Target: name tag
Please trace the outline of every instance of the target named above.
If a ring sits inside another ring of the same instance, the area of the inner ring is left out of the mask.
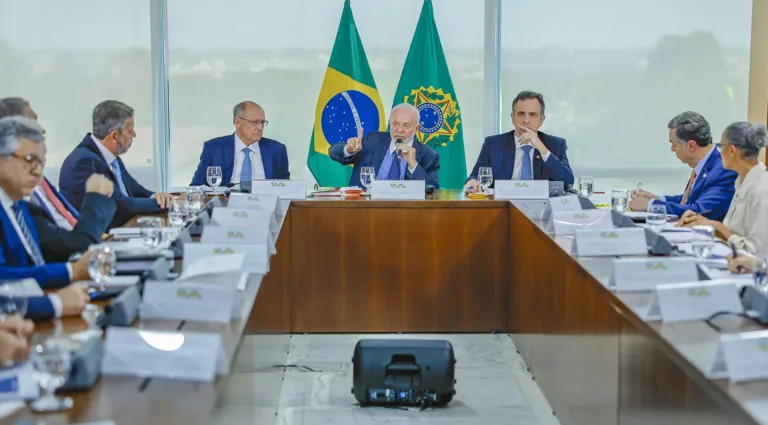
[[[550,220],[553,212],[557,212],[582,211],[582,208],[579,199],[577,195],[569,195],[550,198],[546,201],[546,206],[544,211],[541,215],[541,220],[549,220],[547,224],[546,232],[550,233],[554,231],[554,222]]]
[[[15,367],[0,371],[0,402],[17,401],[35,399],[40,396],[38,382],[35,376],[35,371],[29,362]]]
[[[552,213],[550,220],[552,229],[556,235],[561,236],[573,235],[576,230],[583,229],[613,229],[614,225],[612,220],[611,211],[605,210],[585,210],[583,211],[557,211]]]
[[[716,281],[708,281],[658,285],[653,289],[651,300],[645,315],[645,320],[661,320],[666,323],[706,319],[713,314],[720,311],[728,311],[739,312],[743,311],[736,283],[732,280],[725,279]]]
[[[573,254],[580,256],[609,256],[632,255],[642,255],[647,254],[647,246],[644,229],[640,228],[617,228],[615,229],[599,230],[587,229],[575,231],[575,240],[573,246]]]
[[[224,255],[208,255],[201,256],[199,251],[190,251],[189,255],[182,263],[182,274],[177,278],[176,282],[199,283],[223,285],[233,285],[234,281],[239,290],[243,290],[247,287],[249,273],[243,272],[245,255],[244,253],[240,253]],[[196,245],[192,243],[187,243],[184,250],[186,257],[187,246]]]
[[[245,254],[245,259],[242,265],[241,271],[245,273],[266,274],[269,270],[269,248],[265,243],[259,244],[218,244],[196,243],[189,243],[184,245],[183,262],[185,268],[187,262],[193,263],[203,261],[212,257],[219,256],[225,256],[233,254]]]
[[[228,199],[227,207],[239,209],[252,209],[268,211],[277,215],[276,212],[278,208],[278,196],[273,194],[243,193],[232,193]]]
[[[229,373],[229,366],[226,360],[221,336],[217,333],[185,332],[163,332],[121,327],[109,327],[106,332],[105,351],[102,363],[102,373],[106,375],[123,375],[150,378],[211,382],[218,375],[225,375]]]
[[[252,180],[251,193],[256,194],[260,193],[265,194],[272,194],[276,195],[281,199],[301,200],[306,199],[306,188],[307,184],[305,180]]]
[[[235,313],[237,289],[235,285],[210,285],[190,283],[177,283],[153,281],[146,281],[144,288],[140,313],[141,318],[151,318],[185,320],[222,323],[229,323]]]
[[[495,183],[495,190],[494,195],[495,199],[549,199],[549,182],[545,180],[515,181],[510,180],[497,180]]]
[[[274,235],[270,229],[264,228],[250,228],[230,227],[208,226],[203,229],[200,241],[201,243],[210,244],[259,245],[263,243],[269,247],[269,251],[271,255],[276,254]]]
[[[660,284],[691,282],[698,280],[698,268],[696,259],[688,257],[666,257],[662,258],[630,258],[614,259],[610,286],[619,291],[650,291]]]
[[[266,227],[273,231],[279,231],[279,225],[276,219],[276,215],[272,212],[261,210],[257,210],[234,208],[215,208],[211,218],[216,225],[227,227],[257,228]]]
[[[711,379],[719,379],[728,378],[732,382],[741,382],[758,380],[768,378],[768,331],[755,331],[735,334],[725,334],[721,336],[713,365],[710,370],[707,377]]]
[[[393,181],[379,180],[373,182],[371,188],[371,199],[376,200],[421,200],[425,199],[425,182],[422,180],[411,180]]]

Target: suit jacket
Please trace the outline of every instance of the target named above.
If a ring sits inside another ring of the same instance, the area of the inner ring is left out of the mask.
[[[350,186],[360,186],[360,172],[362,167],[372,166],[377,174],[391,143],[391,135],[387,132],[371,132],[364,136],[362,143],[363,149],[359,152],[349,157],[345,157],[344,153],[345,143],[337,143],[330,146],[328,155],[332,159],[344,165],[354,164],[353,170],[350,180]],[[416,160],[418,165],[412,174],[406,169],[405,180],[425,180],[425,184],[439,189],[438,172],[440,166],[438,153],[430,147],[413,140],[413,146],[416,151]]]
[[[207,184],[206,174],[208,166],[220,166],[222,170],[222,181],[220,186],[226,186],[230,183],[234,169],[235,153],[235,139],[234,134],[212,139],[204,143],[198,166],[191,183],[194,186]],[[275,140],[263,137],[258,143],[266,179],[290,179],[289,165],[287,151],[285,145]]]
[[[28,207],[36,225],[42,254],[46,262],[66,262],[72,254],[86,251],[90,245],[99,243],[108,226],[111,221],[116,209],[115,201],[102,195],[93,193],[87,193],[84,198],[79,220],[71,232],[59,227],[53,218],[45,208],[37,205],[29,204]]]
[[[37,296],[33,297],[27,297],[27,308],[25,316],[28,319],[34,320],[36,321],[52,319],[55,315],[55,311],[51,302],[47,296]],[[0,299],[6,299],[0,296]]]
[[[514,170],[516,149],[513,130],[507,133],[486,137],[476,163],[467,181],[477,178],[480,167],[491,167],[494,180],[511,180]],[[567,145],[564,139],[538,131],[538,137],[550,152],[549,158],[544,163],[538,150],[534,149],[532,153],[533,157],[533,176],[535,180],[563,181],[566,187],[574,184],[574,177],[566,154]]]
[[[116,201],[117,211],[109,227],[121,226],[128,220],[137,215],[144,214],[156,214],[164,211],[155,200],[150,198],[154,193],[144,187],[130,175],[121,159],[118,156],[118,164],[120,168],[122,179],[129,196],[124,195],[120,190],[116,178],[109,165],[88,133],[83,140],[67,157],[62,164],[59,184],[61,193],[73,205],[77,208],[82,209],[85,193],[85,181],[94,173],[104,174],[116,185],[112,198]]]
[[[702,214],[707,218],[718,221],[722,221],[729,208],[735,192],[735,182],[738,175],[735,171],[725,169],[722,164],[722,160],[718,146],[715,146],[716,151],[712,152],[690,190],[689,196],[686,204],[681,204],[683,194],[665,196],[665,201],[656,200],[653,204],[660,203],[666,205],[667,213],[681,216],[687,209]]]
[[[56,186],[51,183],[46,177],[43,177],[50,187],[54,195],[63,205],[74,218],[79,218],[79,213],[77,209],[73,207],[65,197],[57,190]],[[40,196],[36,190],[33,195],[37,200],[38,206],[44,210],[53,218],[53,214],[47,207],[44,201],[40,197]]]
[[[36,267],[25,249],[20,237],[17,233],[4,209],[0,207],[0,229],[3,233],[0,237],[0,275],[3,279],[18,280],[29,278],[35,279],[41,287],[48,289],[64,287],[70,283],[69,272],[65,263],[52,263]],[[35,223],[30,213],[26,202],[22,201],[19,204],[33,238],[39,244],[39,238]]]

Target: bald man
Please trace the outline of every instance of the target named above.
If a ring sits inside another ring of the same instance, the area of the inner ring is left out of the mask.
[[[357,137],[349,138],[346,143],[335,143],[329,149],[329,157],[343,165],[354,164],[353,172],[350,181],[350,186],[362,186],[360,182],[360,172],[362,167],[374,167],[376,180],[424,180],[426,184],[438,189],[439,154],[431,148],[415,140],[414,136],[419,127],[419,111],[412,105],[404,103],[395,106],[390,113],[390,132],[373,132],[365,133],[363,128],[359,128]]]
[[[237,104],[233,109],[233,123],[236,129],[233,134],[220,137],[205,142],[199,164],[191,182],[192,186],[206,185],[207,168],[211,166],[220,166],[222,171],[222,178],[218,186],[229,186],[238,184],[242,181],[282,179],[290,179],[289,163],[286,146],[275,140],[263,137],[264,131],[268,125],[263,108],[254,102],[246,101]]]

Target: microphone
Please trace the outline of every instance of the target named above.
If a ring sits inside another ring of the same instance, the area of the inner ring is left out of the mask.
[[[399,166],[401,161],[402,151],[399,150],[399,146],[403,144],[404,142],[401,138],[397,138],[395,141],[396,145],[396,149],[397,153],[398,153],[396,157],[398,165]]]

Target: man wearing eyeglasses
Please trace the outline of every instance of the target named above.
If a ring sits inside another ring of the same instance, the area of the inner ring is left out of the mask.
[[[265,112],[262,107],[252,101],[244,101],[236,105],[233,109],[233,123],[235,127],[235,134],[219,137],[205,142],[198,166],[191,183],[192,186],[206,185],[207,167],[216,166],[221,167],[222,173],[221,186],[229,186],[238,184],[242,181],[282,179],[290,179],[290,174],[287,150],[284,144],[262,136],[269,122],[265,118]]]
[[[59,290],[44,297],[29,297],[27,317],[39,319],[80,314],[88,300],[87,285],[69,283],[75,281],[88,279],[88,255],[83,256],[80,260],[70,263],[47,263],[41,254],[40,237],[29,211],[29,206],[24,198],[30,196],[41,181],[46,152],[42,129],[36,122],[25,117],[16,116],[0,119],[0,278],[14,280],[35,279],[42,288]]]

